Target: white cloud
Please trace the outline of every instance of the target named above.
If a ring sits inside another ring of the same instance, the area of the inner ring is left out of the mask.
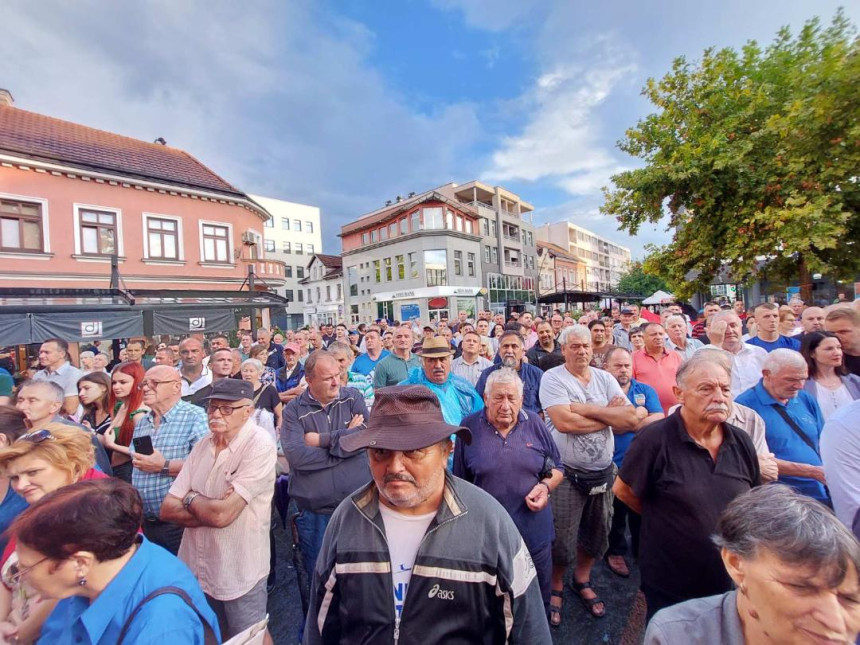
[[[629,51],[612,44],[608,39],[600,39],[581,52],[577,59],[566,58],[549,64],[520,99],[532,114],[520,134],[502,139],[500,147],[493,153],[491,167],[483,174],[493,181],[523,180],[533,182],[548,179],[572,195],[591,195],[608,182],[609,176],[624,169],[610,151],[611,147],[602,141],[602,124],[599,111],[618,84],[629,78],[636,69]]]
[[[495,32],[499,32],[516,26],[540,10],[545,0],[431,0],[431,3],[441,9],[451,11],[460,11],[467,24],[475,28]]]

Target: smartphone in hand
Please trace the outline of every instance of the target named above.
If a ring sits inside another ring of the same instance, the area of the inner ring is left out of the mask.
[[[136,452],[143,455],[153,455],[154,450],[151,436],[147,435],[146,436],[136,437],[133,439],[133,443],[135,451]]]

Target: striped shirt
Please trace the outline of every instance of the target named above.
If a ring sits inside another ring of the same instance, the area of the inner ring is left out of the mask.
[[[483,371],[493,365],[489,360],[479,355],[474,362],[470,364],[466,363],[462,355],[452,361],[451,372],[467,380],[475,387]]]
[[[151,435],[153,446],[168,460],[183,460],[187,458],[197,441],[209,433],[207,414],[203,409],[193,404],[180,400],[163,416],[157,429],[153,422],[153,411],[148,412],[134,430],[134,438]],[[173,477],[156,473],[145,472],[136,468],[132,471],[132,483],[141,495],[145,517],[159,519],[161,505],[174,481]],[[134,454],[133,442],[129,447],[132,454]]]

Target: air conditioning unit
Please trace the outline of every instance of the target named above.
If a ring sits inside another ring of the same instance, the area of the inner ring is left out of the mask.
[[[249,245],[256,245],[256,236],[253,232],[249,231],[242,232],[242,239],[241,237],[243,243]]]

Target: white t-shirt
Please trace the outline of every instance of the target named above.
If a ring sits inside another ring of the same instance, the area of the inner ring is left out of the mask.
[[[822,413],[823,418],[826,420],[838,409],[852,402],[853,399],[847,387],[844,383],[837,389],[830,389],[816,382],[816,398]]]
[[[380,503],[379,508],[383,521],[387,540],[389,548],[393,587],[393,599],[396,618],[400,618],[412,572],[412,568],[421,542],[431,522],[436,515],[436,511],[422,515],[408,515],[400,513]]]
[[[556,405],[568,406],[572,402],[606,406],[617,395],[629,402],[614,377],[600,369],[591,369],[591,380],[586,387],[568,371],[565,365],[560,365],[545,372],[541,380],[540,389],[540,399],[545,411]],[[612,430],[608,425],[604,429],[584,434],[562,433],[555,428],[547,413],[545,422],[558,447],[563,463],[570,467],[591,471],[598,471],[607,468],[611,463],[614,450],[614,439]]]

